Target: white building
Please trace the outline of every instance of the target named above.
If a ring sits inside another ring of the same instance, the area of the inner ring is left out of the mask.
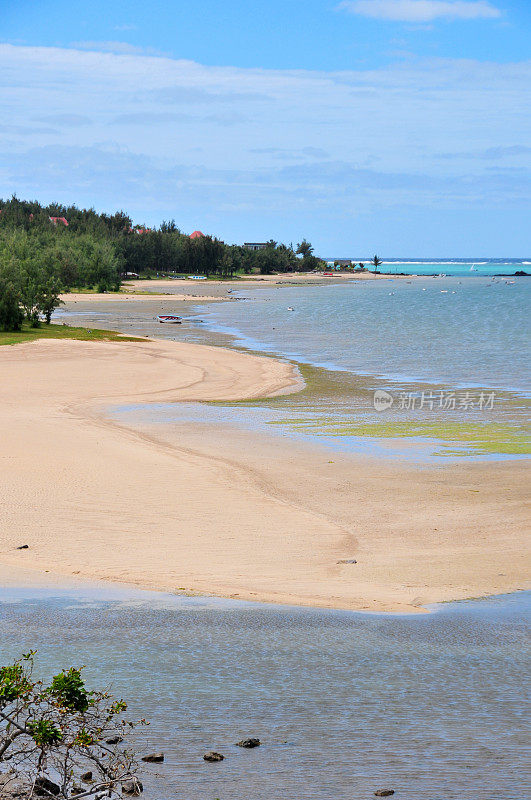
[[[266,248],[267,247],[267,243],[258,243],[246,242],[243,246],[247,249],[254,251],[262,250]]]

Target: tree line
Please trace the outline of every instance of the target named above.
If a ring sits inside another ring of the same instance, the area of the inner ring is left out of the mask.
[[[0,200],[0,330],[18,330],[25,319],[31,326],[38,326],[42,320],[49,323],[53,311],[59,303],[59,294],[74,289],[92,288],[102,292],[118,290],[123,279],[130,273],[148,277],[160,274],[198,274],[207,276],[228,277],[238,274],[308,271],[321,267],[323,263],[314,256],[311,244],[303,239],[297,248],[270,240],[264,249],[255,251],[236,245],[228,245],[213,236],[202,236],[192,239],[178,228],[173,220],[152,229],[134,224],[126,213],[100,214],[93,210],[55,204],[44,206],[35,201],[26,201],[13,197],[8,200]]]

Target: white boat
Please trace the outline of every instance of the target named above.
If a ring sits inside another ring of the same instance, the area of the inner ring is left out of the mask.
[[[182,318],[178,316],[172,315],[158,315],[157,318],[158,322],[160,323],[181,324]]]

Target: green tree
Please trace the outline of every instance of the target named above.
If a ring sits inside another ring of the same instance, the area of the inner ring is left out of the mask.
[[[303,259],[308,258],[312,254],[314,249],[310,243],[304,239],[299,243],[298,242],[296,253],[303,256]]]
[[[32,327],[36,328],[40,325],[39,314],[43,297],[43,276],[30,266],[20,271],[20,291],[21,303],[25,313],[26,318]]]
[[[41,311],[35,316],[33,309],[38,308],[32,288],[42,290],[50,301],[49,281],[53,278],[60,289],[96,287],[102,291],[118,289],[123,275],[130,271],[141,275],[172,272],[230,276],[236,272],[287,272],[295,270],[312,270],[323,265],[314,257],[312,245],[305,238],[294,253],[293,247],[270,240],[264,250],[254,252],[240,246],[226,245],[210,235],[192,240],[180,231],[174,220],[164,221],[154,231],[136,224],[122,211],[111,214],[99,214],[93,209],[86,209],[54,203],[44,206],[34,201],[23,201],[14,196],[7,200],[0,200],[0,263],[8,264],[13,276],[24,273],[26,303],[29,317],[36,325]],[[67,224],[60,221],[52,222],[53,217],[63,218]]]
[[[300,262],[302,271],[309,272],[322,268],[324,262],[312,254],[310,254],[302,259],[302,262]]]
[[[298,244],[296,252],[297,254],[302,255],[302,259],[298,261],[297,266],[300,271],[313,271],[322,268],[324,263],[313,254],[314,249],[310,243],[304,239]]]
[[[42,282],[41,289],[41,293],[39,303],[39,310],[44,316],[46,324],[50,324],[52,315],[56,308],[63,302],[60,298],[60,286],[58,281],[55,277],[51,276],[46,280]]]
[[[141,791],[141,785],[136,775],[136,761],[134,753],[124,743],[128,734],[137,724],[123,718],[128,705],[122,700],[115,700],[106,692],[90,691],[86,688],[81,669],[71,667],[56,674],[48,685],[33,677],[34,652],[30,652],[14,662],[0,668],[0,766],[5,762],[13,772],[13,780],[22,792],[22,797],[32,798],[36,795],[70,800],[83,797],[121,798],[123,784],[132,783]],[[91,782],[82,787],[79,782],[82,774],[89,771],[93,774]]]
[[[119,260],[112,242],[86,234],[79,238],[80,258],[80,273],[83,286],[95,286],[100,291],[118,290],[120,285],[119,266]]]
[[[20,293],[18,288],[12,280],[6,275],[0,274],[0,330],[5,331],[15,331],[20,330],[24,317],[20,302]]]
[[[254,253],[254,263],[258,268],[261,274],[271,274],[277,271],[279,266],[279,260],[274,246],[268,244],[268,246]]]

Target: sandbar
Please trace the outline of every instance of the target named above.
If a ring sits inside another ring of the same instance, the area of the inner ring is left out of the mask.
[[[257,398],[298,390],[302,381],[291,364],[223,348],[168,341],[85,342],[72,340],[39,340],[0,349],[0,423],[2,431],[0,509],[0,574],[6,581],[22,569],[36,581],[43,574],[118,582],[149,589],[332,608],[400,612],[420,611],[427,603],[525,589],[526,466],[519,462],[465,464],[418,468],[405,464],[334,455],[284,439],[227,430],[200,422],[152,429],[120,424],[106,410],[115,405]]]

